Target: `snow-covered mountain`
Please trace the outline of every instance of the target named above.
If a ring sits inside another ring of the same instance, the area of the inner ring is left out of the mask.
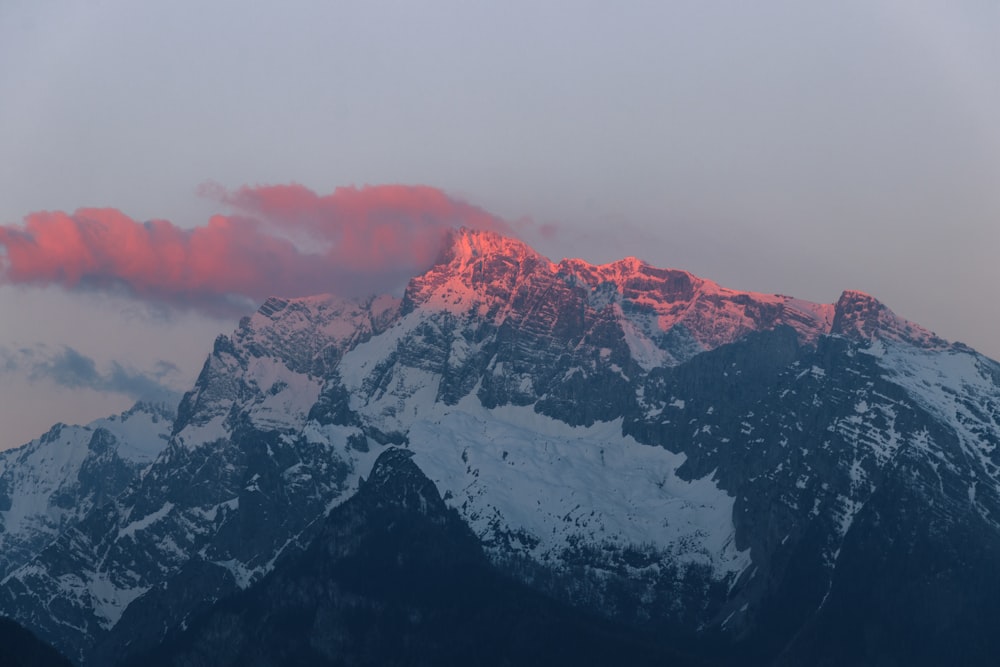
[[[163,405],[139,403],[128,411],[81,426],[55,425],[43,436],[17,449],[0,451],[0,578],[26,562],[43,548],[66,526],[82,519],[94,508],[119,495],[165,447],[175,415],[173,409]]]
[[[436,266],[411,281],[403,297],[350,301],[331,296],[269,300],[232,335],[219,337],[194,388],[182,400],[167,444],[139,477],[112,500],[69,518],[53,543],[8,576],[0,589],[0,608],[76,659],[102,665],[150,647],[221,597],[251,585],[314,539],[329,511],[352,497],[382,451],[400,445],[476,535],[495,566],[546,594],[623,622],[676,636],[743,647],[748,661],[800,660],[837,635],[836,650],[859,653],[916,635],[915,656],[935,656],[928,635],[886,620],[909,613],[901,598],[882,594],[899,584],[900,561],[912,567],[907,586],[934,599],[980,596],[1000,581],[985,564],[1000,553],[1000,365],[900,318],[868,294],[845,292],[836,304],[815,304],[784,296],[733,291],[682,271],[655,268],[632,258],[599,267],[577,260],[549,261],[522,243],[487,232],[457,230]],[[877,584],[864,587],[868,605],[854,614],[859,582],[877,565],[887,572]],[[920,621],[933,625],[952,612],[942,606]],[[975,550],[956,561],[949,555],[957,543]],[[1000,604],[985,601],[969,609],[1000,611]]]

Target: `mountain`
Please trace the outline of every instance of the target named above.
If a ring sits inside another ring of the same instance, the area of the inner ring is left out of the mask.
[[[282,563],[310,552],[330,529],[325,519],[355,496],[381,453],[401,446],[476,538],[493,568],[545,597],[724,664],[925,664],[959,654],[966,664],[988,664],[1000,651],[990,623],[1000,615],[1000,581],[990,564],[1000,555],[1000,365],[901,318],[871,296],[846,291],[835,304],[815,304],[784,296],[734,291],[682,271],[655,268],[631,258],[599,267],[578,260],[548,261],[523,243],[491,233],[459,230],[433,268],[412,280],[401,299],[271,298],[232,335],[219,337],[193,389],[182,400],[165,447],[122,492],[63,527],[53,541],[0,584],[0,608],[83,664],[108,664],[149,650],[212,612],[214,601],[256,589]]]
[[[261,582],[222,602],[151,652],[133,659],[130,664],[151,667],[159,665],[332,665],[355,664],[400,665],[690,665],[702,663],[668,650],[642,634],[557,602],[498,573],[489,562],[478,541],[455,510],[447,508],[434,485],[411,460],[412,452],[390,446],[377,459],[370,475],[355,495],[332,511],[308,549],[282,561]]]
[[[91,510],[120,494],[165,447],[175,415],[173,410],[163,405],[139,403],[126,412],[82,426],[55,425],[43,436],[19,448],[0,452],[0,578],[25,563],[51,541],[62,529],[86,516]]]

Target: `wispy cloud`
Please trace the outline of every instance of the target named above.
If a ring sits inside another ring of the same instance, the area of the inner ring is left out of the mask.
[[[505,222],[470,204],[459,201],[432,187],[392,185],[340,188],[324,196],[298,185],[244,187],[232,192],[208,183],[200,191],[236,213],[214,216],[201,226],[185,230],[164,219],[140,223],[114,208],[80,209],[73,213],[45,212],[28,214],[22,225],[0,226],[0,284],[57,285],[67,289],[121,290],[144,300],[229,315],[246,300],[259,301],[273,294],[290,297],[322,292],[353,294],[386,291],[432,264],[449,230],[458,226],[511,231]],[[88,369],[76,367],[75,372],[86,373]]]
[[[106,370],[100,369],[94,359],[69,346],[64,346],[52,353],[47,346],[40,345],[35,347],[24,347],[13,350],[0,347],[0,367],[5,372],[23,372],[32,381],[49,381],[61,386],[73,389],[85,388],[101,392],[122,394],[137,400],[164,402],[175,402],[180,395],[165,383],[166,379],[177,372],[177,366],[167,361],[158,361],[151,372],[142,372],[116,362],[111,362]]]

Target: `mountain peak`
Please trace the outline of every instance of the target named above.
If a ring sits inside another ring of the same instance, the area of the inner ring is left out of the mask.
[[[452,230],[448,235],[442,252],[436,265],[459,263],[465,265],[472,261],[498,256],[519,260],[527,258],[542,258],[535,250],[522,241],[493,231],[463,227]]]
[[[884,304],[874,297],[864,292],[855,290],[845,290],[834,307],[834,315],[830,333],[865,340],[874,340],[879,339],[901,341],[923,348],[942,348],[949,344],[929,330],[898,316]]]
[[[463,309],[497,299],[506,299],[523,277],[539,269],[552,274],[553,264],[522,241],[492,231],[471,229],[463,227],[451,232],[437,261],[427,272],[412,279],[405,292],[403,310],[407,311],[420,304],[429,304],[450,310]]]

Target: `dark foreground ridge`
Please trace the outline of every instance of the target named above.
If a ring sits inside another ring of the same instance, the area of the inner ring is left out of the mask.
[[[31,632],[10,619],[0,617],[0,664],[4,667],[72,667],[70,662],[55,649],[34,636]]]
[[[708,664],[680,656],[635,631],[558,603],[498,573],[486,558],[477,540],[457,514],[445,506],[434,486],[411,460],[409,451],[389,448],[378,457],[369,479],[355,496],[331,513],[319,535],[306,551],[284,560],[262,582],[222,602],[149,653],[122,663],[122,667],[285,665],[666,665],[701,665]]]

